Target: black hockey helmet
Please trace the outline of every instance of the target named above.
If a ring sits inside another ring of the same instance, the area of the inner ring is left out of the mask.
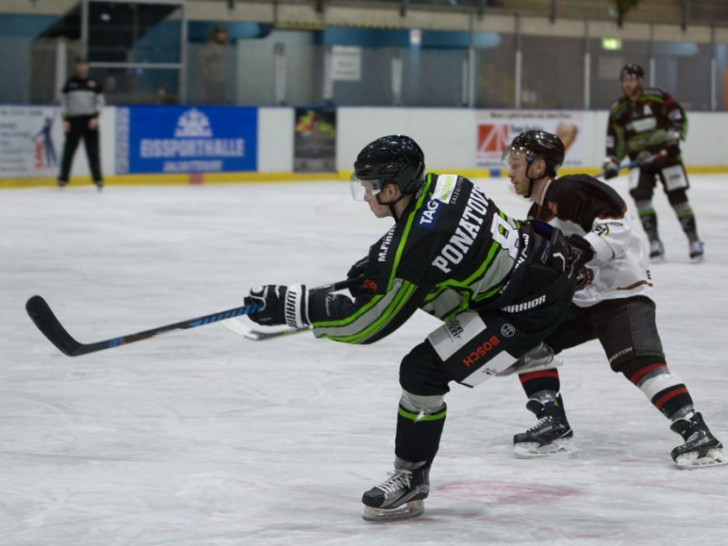
[[[620,81],[624,79],[627,76],[634,76],[640,79],[644,79],[645,74],[644,70],[639,64],[630,63],[625,65],[621,70],[620,75]]]
[[[358,155],[354,165],[354,174],[351,180],[365,181],[369,182],[372,189],[380,190],[386,182],[397,184],[403,194],[413,194],[423,185],[425,171],[424,154],[419,146],[412,138],[402,135],[390,135],[378,139],[365,146]]]
[[[565,148],[561,139],[557,136],[542,130],[531,130],[522,133],[516,136],[504,152],[503,157],[504,161],[506,161],[511,152],[520,152],[526,154],[526,159],[529,163],[538,158],[543,159],[546,164],[546,175],[555,176],[558,169],[563,163],[565,155]]]

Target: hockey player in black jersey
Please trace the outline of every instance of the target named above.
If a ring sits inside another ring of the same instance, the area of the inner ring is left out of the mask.
[[[686,137],[688,121],[684,109],[673,97],[659,87],[644,88],[644,70],[637,64],[626,64],[621,71],[620,80],[624,95],[611,106],[607,126],[606,158],[603,166],[606,180],[617,175],[620,160],[627,155],[633,161],[643,161],[629,172],[629,183],[630,193],[634,200],[644,229],[650,241],[650,256],[653,261],[662,261],[664,254],[664,246],[659,236],[657,215],[652,203],[655,184],[658,178],[689,242],[689,255],[692,261],[701,261],[704,254],[704,246],[698,235],[695,216],[687,196],[689,183],[682,159],[679,144]]]
[[[645,394],[654,406],[671,420],[671,429],[682,436],[685,443],[672,450],[672,458],[681,468],[728,463],[722,451],[722,445],[710,432],[701,415],[694,409],[693,400],[685,384],[667,365],[655,319],[655,302],[651,299],[652,281],[648,270],[644,236],[638,224],[633,225],[624,202],[614,189],[593,177],[581,174],[556,178],[556,173],[564,158],[564,145],[557,136],[543,131],[528,131],[517,136],[503,155],[509,166],[509,177],[517,193],[533,201],[528,217],[552,224],[568,235],[577,235],[590,246],[586,252],[593,255],[578,280],[573,302],[565,320],[533,353],[542,357],[596,339],[600,341],[613,371],[622,374]],[[522,385],[529,399],[526,407],[540,419],[534,427],[514,437],[515,455],[527,457],[574,451],[573,434],[567,420],[561,395],[559,373],[554,369],[520,374]]]
[[[388,479],[363,494],[365,520],[389,520],[417,516],[424,511],[423,499],[429,495],[429,471],[437,452],[447,413],[444,399],[452,380],[470,387],[509,370],[520,356],[554,331],[568,308],[573,294],[574,274],[583,264],[561,232],[545,224],[519,221],[506,215],[470,181],[455,174],[426,173],[423,152],[410,137],[395,135],[380,138],[366,146],[358,155],[351,183],[353,194],[367,202],[375,217],[392,217],[395,223],[369,250],[368,255],[352,267],[349,276],[363,279],[353,293],[354,297],[308,292],[304,286],[269,285],[252,289],[245,304],[262,304],[263,309],[250,316],[261,325],[311,326],[316,337],[357,344],[374,343],[396,330],[420,308],[445,322],[400,361],[401,395],[397,417],[394,470]]]

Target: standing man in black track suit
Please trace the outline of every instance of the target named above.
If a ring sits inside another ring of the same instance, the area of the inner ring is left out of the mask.
[[[61,104],[61,110],[64,123],[64,130],[66,137],[64,145],[58,183],[61,188],[68,184],[71,167],[74,155],[80,140],[83,139],[93,182],[100,191],[103,186],[103,181],[99,153],[99,116],[105,104],[105,100],[101,84],[96,80],[89,77],[89,64],[87,59],[80,57],[76,59],[76,74],[69,78],[62,89]]]

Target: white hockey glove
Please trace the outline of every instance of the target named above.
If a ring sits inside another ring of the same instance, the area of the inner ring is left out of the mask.
[[[666,134],[666,146],[678,146],[682,136],[680,131],[676,129],[669,129]]]
[[[270,326],[287,324],[289,326],[296,328],[304,327],[310,324],[307,311],[308,303],[308,293],[305,285],[293,285],[289,287],[281,285],[267,285],[251,288],[249,295],[244,298],[244,305],[257,305],[259,309],[248,315],[250,319],[261,325]]]
[[[646,150],[642,150],[644,151],[639,152],[635,159],[638,166],[645,166],[649,164],[654,160],[656,156]]]
[[[603,170],[603,175],[606,180],[616,177],[619,173],[619,162],[617,158],[613,156],[609,156],[605,158],[602,166]]]

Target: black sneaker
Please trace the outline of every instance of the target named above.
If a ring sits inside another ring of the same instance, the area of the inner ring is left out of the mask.
[[[721,442],[714,437],[705,423],[700,413],[694,412],[685,417],[675,420],[670,427],[672,431],[681,435],[685,441],[683,445],[675,447],[671,453],[672,458],[679,467],[686,468],[693,468],[728,464],[728,459],[723,454]]]
[[[538,422],[524,433],[516,434],[514,438],[514,454],[520,458],[528,458],[565,453],[573,453],[577,450],[573,442],[573,432],[567,420],[560,396],[553,391],[541,391],[532,397],[527,403],[526,408],[537,416]]]
[[[429,494],[429,466],[414,470],[402,470],[396,469],[390,473],[388,479],[363,494],[362,501],[364,505],[362,516],[365,521],[387,521],[410,518],[421,515],[424,511],[424,505],[423,501]]]

